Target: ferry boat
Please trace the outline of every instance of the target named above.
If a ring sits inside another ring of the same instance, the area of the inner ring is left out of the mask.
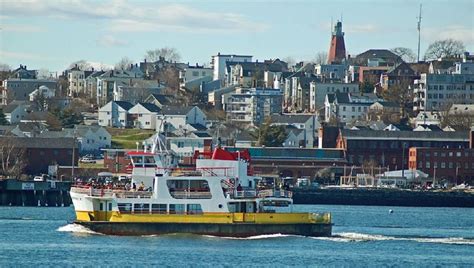
[[[148,190],[118,189],[95,188],[91,186],[73,186],[70,192],[76,214],[76,223],[99,233],[114,235],[154,235],[174,233],[188,233],[206,235],[233,237],[245,237],[275,233],[309,236],[330,236],[332,228],[330,213],[319,214],[293,211],[292,192],[281,189],[260,189],[256,186],[261,178],[253,175],[250,166],[250,155],[246,152],[230,152],[217,147],[212,153],[195,153],[196,166],[192,169],[182,169],[163,167],[152,152],[129,152],[132,164],[132,182]]]

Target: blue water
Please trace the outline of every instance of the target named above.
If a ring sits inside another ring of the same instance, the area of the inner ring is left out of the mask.
[[[332,206],[302,206],[298,208],[307,211],[329,211],[333,213],[334,236],[329,238],[312,238],[296,236],[274,235],[252,237],[244,239],[221,238],[195,235],[175,235],[136,237],[107,236],[90,233],[85,228],[68,223],[74,219],[73,208],[42,208],[0,207],[0,267],[9,266],[164,266],[180,267],[213,266],[269,267],[282,266],[345,266],[361,267],[374,266],[415,267],[449,266],[453,267],[474,267],[474,208],[418,208],[396,207]],[[389,208],[395,212],[390,215]]]

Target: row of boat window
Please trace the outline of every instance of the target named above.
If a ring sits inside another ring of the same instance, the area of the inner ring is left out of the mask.
[[[138,203],[133,204],[131,203],[118,203],[118,208],[121,213],[147,214],[151,213],[152,214],[203,214],[202,208],[200,204],[160,204]]]

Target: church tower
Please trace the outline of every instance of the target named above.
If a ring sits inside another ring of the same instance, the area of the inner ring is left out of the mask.
[[[345,59],[346,57],[346,53],[344,39],[344,34],[342,31],[342,23],[341,21],[337,21],[337,22],[332,33],[330,47],[328,55],[328,64],[338,63],[342,63]]]

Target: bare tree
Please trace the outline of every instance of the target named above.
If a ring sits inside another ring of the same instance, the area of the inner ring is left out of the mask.
[[[316,54],[314,59],[313,60],[314,63],[317,64],[326,64],[328,59],[328,53],[323,51],[321,51]]]
[[[0,72],[10,72],[12,69],[10,65],[4,63],[0,63]]]
[[[116,62],[114,69],[117,70],[130,70],[131,68],[131,64],[133,64],[133,61],[127,57],[123,57],[117,64]]]
[[[37,78],[40,79],[47,79],[52,77],[52,73],[47,69],[46,68],[42,68],[37,71]]]
[[[393,102],[398,104],[402,111],[401,117],[404,118],[407,114],[407,110],[409,109],[409,105],[413,103],[413,99],[414,95],[411,85],[412,81],[408,79],[404,79],[398,84],[392,85],[387,91],[383,91],[382,95],[385,100]]]
[[[176,62],[180,60],[181,58],[180,54],[179,53],[176,48],[166,47],[162,48],[158,48],[153,50],[147,50],[145,56],[144,56],[146,60],[153,62],[158,61],[161,57],[168,61],[172,62]]]
[[[470,130],[474,125],[474,114],[470,111],[457,111],[453,109],[453,104],[448,104],[446,108],[440,111],[441,123],[441,127],[448,127],[446,126],[452,127],[457,130]]]
[[[68,69],[69,69],[73,68],[77,66],[80,70],[90,70],[92,67],[92,65],[88,62],[86,60],[82,59],[74,62],[69,65]]]
[[[392,52],[402,58],[403,61],[408,62],[416,62],[417,58],[415,53],[409,48],[401,47],[397,47],[390,50],[392,51]]]
[[[23,171],[26,166],[27,161],[25,155],[26,151],[25,148],[21,148],[20,145],[15,137],[3,136],[5,137],[0,137],[0,155],[1,173],[6,176],[14,177],[15,178],[19,178]]]
[[[447,39],[445,40],[439,40],[431,43],[425,53],[424,58],[426,60],[433,60],[446,57],[451,57],[465,52],[465,47],[462,41],[451,39]]]
[[[287,63],[288,67],[289,68],[295,65],[296,64],[296,60],[292,57],[288,56],[282,59],[282,60]]]

